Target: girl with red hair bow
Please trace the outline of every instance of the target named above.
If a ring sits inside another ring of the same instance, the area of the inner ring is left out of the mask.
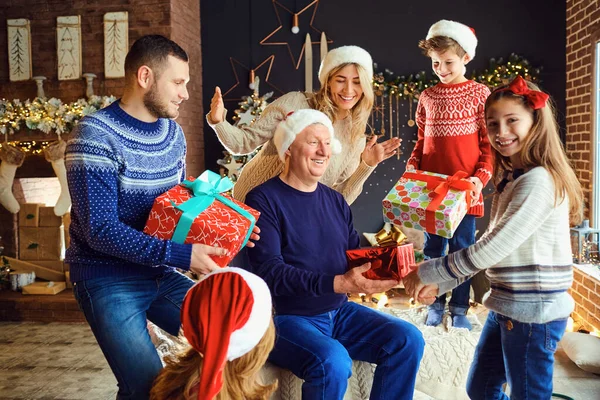
[[[569,225],[581,222],[583,198],[581,186],[568,160],[560,140],[554,110],[548,96],[534,84],[518,77],[509,84],[495,90],[486,101],[485,114],[488,133],[495,157],[494,180],[497,189],[493,199],[489,227],[477,243],[443,258],[432,259],[420,264],[419,268],[403,280],[408,293],[424,303],[432,302],[437,294],[455,286],[477,272],[485,270],[492,288],[484,297],[484,305],[490,310],[476,349],[467,384],[467,393],[471,399],[509,399],[502,389],[504,382],[509,384],[511,399],[549,399],[552,395],[552,380],[555,351],[567,325],[567,320],[575,305],[568,291],[573,280]]]

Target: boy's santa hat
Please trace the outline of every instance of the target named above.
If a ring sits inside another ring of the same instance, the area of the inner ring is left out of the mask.
[[[433,37],[440,36],[448,37],[456,41],[465,51],[469,56],[470,60],[474,58],[476,49],[478,42],[474,29],[461,23],[449,20],[440,20],[431,26],[425,39],[428,40]]]
[[[190,289],[183,300],[181,315],[183,333],[192,347],[204,356],[198,388],[198,399],[211,400],[219,393],[223,384],[223,371],[227,361],[231,361],[245,355],[257,345],[268,329],[272,313],[272,303],[269,288],[261,278],[240,268],[228,267],[213,272]]]
[[[334,129],[331,120],[323,113],[317,110],[309,109],[302,109],[288,113],[284,120],[280,122],[276,129],[273,140],[281,160],[285,161],[285,153],[294,141],[297,135],[310,125],[315,124],[322,124],[329,130],[331,137],[331,146],[332,154],[339,154],[342,149],[341,143],[335,137]]]
[[[360,65],[361,67],[365,69],[370,79],[373,77],[373,63],[372,58],[367,51],[357,46],[342,46],[329,51],[326,55],[319,68],[318,76],[322,87],[326,85],[326,80],[328,75],[331,70],[343,64],[352,63]],[[371,82],[366,83],[371,85]]]

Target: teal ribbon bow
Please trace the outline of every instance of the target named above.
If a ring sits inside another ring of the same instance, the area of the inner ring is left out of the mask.
[[[250,221],[250,226],[244,241],[242,247],[246,245],[252,233],[256,220],[254,216],[234,202],[220,193],[230,191],[233,187],[233,183],[228,177],[223,177],[211,171],[205,171],[195,181],[184,180],[181,185],[193,191],[193,197],[179,205],[174,205],[175,208],[183,212],[178,222],[172,237],[172,240],[177,243],[183,244],[190,230],[194,220],[216,200],[226,205]]]

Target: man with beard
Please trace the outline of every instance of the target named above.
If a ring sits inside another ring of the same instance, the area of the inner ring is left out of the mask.
[[[82,119],[76,127],[68,144],[66,158],[68,185],[72,200],[71,244],[64,260],[69,263],[75,296],[118,382],[118,399],[148,399],[152,381],[163,366],[152,342],[147,327],[147,319],[176,336],[180,327],[180,307],[185,294],[194,283],[175,268],[203,274],[218,268],[209,255],[224,255],[226,250],[198,244],[179,244],[145,235],[142,231],[155,198],[180,182],[185,176],[186,143],[182,128],[172,120],[179,115],[180,104],[189,97],[186,87],[189,80],[188,56],[180,46],[165,37],[153,35],[142,37],[134,43],[125,60],[126,85],[122,98],[103,109]]]

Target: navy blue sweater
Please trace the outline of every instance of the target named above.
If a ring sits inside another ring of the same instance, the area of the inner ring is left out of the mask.
[[[283,182],[279,177],[275,177],[252,190],[246,197],[246,204],[262,213],[257,223],[261,230],[261,239],[254,248],[248,248],[248,256],[252,271],[263,278],[271,289],[277,314],[310,315],[317,315],[337,308],[347,301],[347,295],[333,293],[333,277],[346,273],[347,269],[346,250],[358,248],[360,239],[353,226],[351,210],[341,194],[320,183],[315,191],[309,193],[296,190]]]
[[[109,106],[82,119],[75,128],[67,147],[65,159],[69,190],[72,200],[70,235],[71,243],[67,251],[65,261],[70,264],[72,282],[98,277],[115,276],[155,276],[176,267],[189,270],[191,255],[191,246],[158,239],[142,233],[151,208],[156,197],[176,185],[185,175],[185,138],[181,127],[172,120],[160,119],[153,123],[148,123],[135,119],[120,108],[118,100]]]

